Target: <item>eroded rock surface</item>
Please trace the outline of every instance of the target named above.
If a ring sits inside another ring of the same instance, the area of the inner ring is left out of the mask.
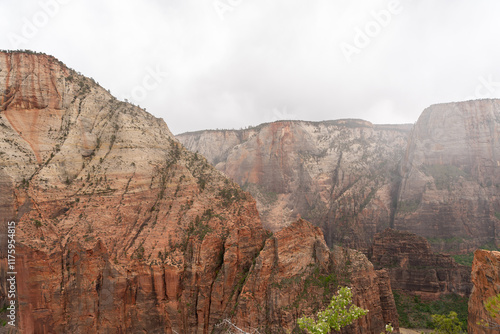
[[[373,244],[371,260],[376,268],[386,268],[390,276],[392,288],[420,295],[425,299],[437,299],[442,295],[452,293],[468,297],[472,289],[472,284],[470,274],[470,268],[456,263],[449,255],[438,254],[434,253],[428,241],[424,238],[408,232],[398,231],[391,228],[376,235]]]
[[[409,146],[402,168],[403,179],[398,200],[398,209],[395,216],[394,228],[411,232],[429,238],[434,249],[452,251],[471,251],[486,244],[498,244],[500,219],[500,100],[479,100],[465,102],[434,105],[424,111],[416,124],[409,141]]]
[[[330,246],[336,243],[350,246],[367,253],[375,234],[389,227],[411,232],[429,239],[434,250],[457,253],[469,252],[487,244],[491,247],[498,243],[500,216],[500,100],[479,100],[465,102],[434,105],[424,111],[415,126],[381,126],[358,120],[345,120],[325,122],[281,121],[239,131],[204,131],[182,134],[176,137],[188,148],[206,155],[210,162],[242,186],[249,190],[255,198],[265,226],[275,231],[285,226],[298,215],[323,228],[327,242]]]
[[[209,332],[234,303],[236,296],[229,298],[237,285],[236,277],[244,268],[248,268],[263,246],[265,235],[253,199],[209,165],[203,157],[188,152],[174,139],[165,123],[134,106],[118,101],[92,80],[77,74],[49,56],[20,53],[0,53],[0,93],[3,109],[0,115],[1,184],[4,196],[2,224],[11,219],[17,223],[19,326],[27,333],[132,333],[144,332],[153,333],[200,333]]]
[[[399,165],[407,145],[407,138],[411,125],[383,126],[360,120],[339,120],[322,122],[280,121],[240,131],[205,131],[183,134],[176,136],[188,149],[201,153],[220,170],[246,189],[254,196],[265,227],[276,232],[300,216],[323,228],[327,242],[330,246],[337,243],[367,251],[375,234],[390,226],[394,213],[399,177]]]
[[[245,329],[259,328],[259,324],[266,323],[261,332],[284,333],[296,329],[296,320],[303,315],[315,314],[319,310],[329,301],[339,285],[350,285],[353,289],[353,303],[370,311],[368,315],[360,319],[353,325],[342,331],[346,333],[380,333],[388,322],[398,328],[398,318],[389,278],[385,270],[376,271],[364,255],[356,251],[337,247],[330,251],[327,247],[320,229],[303,220],[298,220],[268,239],[262,251],[244,278],[244,282],[235,311],[238,324]]]
[[[490,298],[500,294],[500,252],[481,250],[477,250],[474,255],[472,271],[472,281],[474,285],[469,301],[468,310],[468,333],[481,333],[490,334],[497,333],[500,326],[500,320],[497,314],[496,318],[492,318],[486,310],[483,304]],[[482,321],[489,322],[489,328],[477,323]]]

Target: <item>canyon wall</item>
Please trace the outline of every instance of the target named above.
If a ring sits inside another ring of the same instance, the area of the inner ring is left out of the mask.
[[[188,149],[199,152],[220,170],[250,192],[256,200],[265,227],[274,231],[281,229],[299,216],[323,228],[328,245],[341,244],[368,252],[374,234],[390,226],[394,214],[399,178],[399,162],[404,157],[410,125],[381,126],[360,120],[340,120],[322,122],[280,121],[245,130],[209,131],[182,134],[177,137]]]
[[[500,100],[479,100],[466,102],[435,105],[428,108],[421,115],[412,132],[402,168],[403,177],[398,199],[398,207],[395,217],[394,228],[415,233],[427,238],[435,249],[455,252],[470,251],[487,244],[495,246],[498,242],[500,217]]]
[[[356,301],[373,311],[354,326],[358,332],[380,333],[388,320],[397,323],[388,274],[376,271],[361,254],[338,248],[332,252],[328,250],[318,229],[303,220],[273,236],[263,229],[253,198],[211,166],[203,156],[188,151],[173,137],[164,121],[156,118],[137,107],[117,100],[93,80],[80,75],[50,56],[20,52],[0,52],[0,186],[1,240],[6,240],[6,222],[16,222],[17,324],[22,333],[209,333],[223,330],[218,326],[224,318],[251,328],[292,328],[302,312],[310,314],[327,304],[327,298],[343,280],[306,288],[306,277],[337,277],[337,272],[351,279]],[[265,289],[258,282],[281,283],[291,278],[286,298],[298,300],[297,306],[285,311],[279,288],[272,286]],[[0,296],[4,304],[7,300],[6,263],[4,259],[0,264]],[[244,302],[250,296],[266,306],[264,311]],[[345,266],[344,254],[360,258]],[[301,292],[307,291],[309,299],[302,301]],[[291,265],[300,258],[300,266]]]
[[[372,265],[365,256],[357,251],[336,247],[331,250],[327,247],[320,229],[303,220],[298,220],[268,239],[261,253],[247,275],[235,310],[237,322],[245,328],[258,328],[259,323],[267,323],[264,332],[275,333],[287,333],[298,328],[295,320],[302,315],[313,315],[331,299],[337,285],[351,285],[353,289],[353,303],[368,310],[368,314],[343,330],[343,333],[379,333],[385,324],[392,323],[395,329],[399,328],[396,309],[387,272],[383,270],[375,271]]]
[[[495,247],[498,241],[500,218],[500,100],[480,100],[474,101],[434,105],[425,110],[413,128],[409,126],[381,126],[358,120],[344,120],[324,122],[279,121],[240,131],[205,131],[183,134],[176,136],[187,148],[204,154],[218,169],[250,191],[255,198],[265,226],[273,230],[279,230],[299,215],[322,227],[328,244],[344,244],[367,253],[375,234],[389,227],[414,233],[428,239],[434,250],[455,253],[470,252],[481,246]]]

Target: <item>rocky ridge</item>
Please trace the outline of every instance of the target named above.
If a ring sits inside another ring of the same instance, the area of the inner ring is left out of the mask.
[[[344,333],[378,333],[388,323],[392,323],[396,331],[399,327],[398,317],[389,279],[386,270],[376,271],[366,257],[357,251],[336,247],[332,251],[327,247],[321,230],[310,223],[300,219],[268,239],[262,251],[245,279],[236,310],[236,318],[244,328],[258,328],[258,324],[266,322],[265,332],[276,333],[286,333],[297,329],[295,320],[301,315],[312,315],[322,308],[331,298],[338,285],[350,284],[353,288],[353,303],[370,311],[368,315],[342,331]]]

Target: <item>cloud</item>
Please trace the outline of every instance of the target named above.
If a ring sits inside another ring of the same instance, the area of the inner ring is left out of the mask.
[[[276,110],[294,119],[319,120],[346,118],[363,118],[376,123],[414,122],[425,107],[435,103],[457,101],[471,97],[482,82],[489,77],[500,79],[496,62],[500,55],[500,49],[496,42],[500,33],[500,23],[496,18],[500,4],[492,0],[442,2],[402,0],[331,1],[327,0],[300,1],[228,0],[213,1],[175,0],[124,1],[112,0],[29,0],[1,3],[0,25],[4,33],[0,37],[0,49],[25,48],[52,54],[71,67],[96,80],[118,97],[133,96],[133,92],[146,91],[136,103],[165,120],[174,133],[209,128],[236,128],[259,124],[276,118]],[[23,36],[23,28],[49,5],[58,4],[57,12],[44,24],[22,45],[12,45],[12,35]],[[162,80],[154,81],[147,78],[152,70],[164,73]],[[341,45],[351,45],[358,51],[348,58]],[[223,15],[213,5],[218,3],[225,5]],[[483,90],[494,98],[499,92]]]

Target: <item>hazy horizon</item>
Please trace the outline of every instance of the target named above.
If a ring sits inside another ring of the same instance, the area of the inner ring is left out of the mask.
[[[333,120],[350,118],[366,120],[375,124],[410,124],[415,122],[423,110],[433,104],[500,97],[500,74],[496,64],[500,51],[494,42],[500,31],[500,23],[494,15],[500,4],[492,1],[436,3],[426,0],[362,1],[358,2],[317,0],[307,3],[295,0],[274,2],[234,0],[210,0],[205,2],[152,0],[140,3],[131,1],[30,0],[1,4],[0,25],[4,32],[0,38],[0,49],[27,49],[52,55],[82,74],[93,78],[120,100],[126,99],[165,120],[172,132],[176,134],[207,129],[238,129],[282,119],[313,121]]]

